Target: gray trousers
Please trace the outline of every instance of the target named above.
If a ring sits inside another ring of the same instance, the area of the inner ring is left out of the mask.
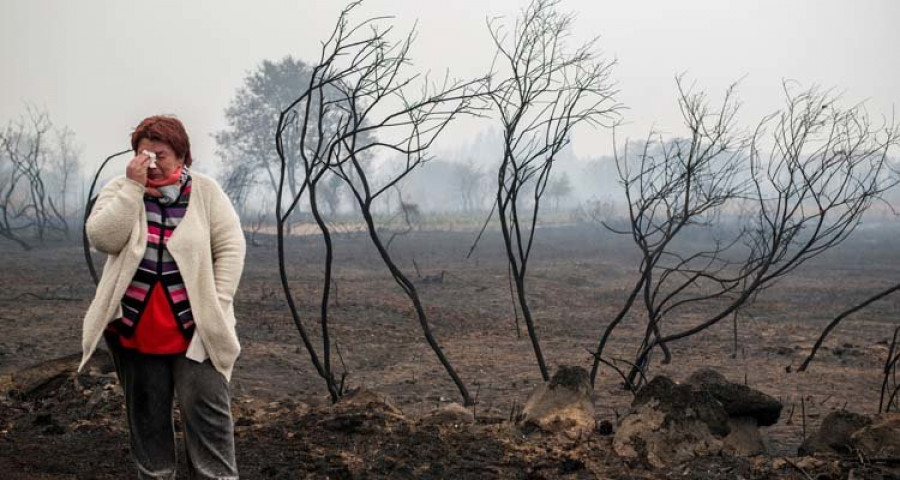
[[[137,465],[139,479],[175,479],[176,455],[173,415],[173,399],[177,395],[181,409],[189,476],[192,479],[238,479],[235,455],[233,425],[231,414],[229,386],[223,375],[214,368],[209,360],[199,363],[189,359],[182,355],[152,355],[121,347],[114,336],[107,336],[106,341],[115,363],[118,379],[124,389],[132,452]]]

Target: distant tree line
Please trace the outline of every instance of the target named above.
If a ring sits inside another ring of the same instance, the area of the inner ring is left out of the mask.
[[[0,131],[0,236],[17,244],[26,250],[31,249],[35,242],[41,243],[52,237],[71,237],[71,220],[80,212],[80,202],[74,189],[79,184],[80,174],[79,150],[74,141],[74,133],[66,127],[54,127],[46,111],[29,106],[21,118],[9,121]]]

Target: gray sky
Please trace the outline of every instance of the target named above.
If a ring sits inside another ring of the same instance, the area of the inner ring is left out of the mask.
[[[277,60],[288,54],[314,60],[321,40],[329,33],[343,1],[260,0],[243,2],[205,0],[140,2],[129,0],[0,0],[0,80],[0,123],[22,115],[27,102],[46,108],[57,125],[69,125],[75,132],[91,171],[103,156],[128,146],[128,135],[140,119],[156,113],[174,113],[184,121],[191,136],[197,166],[206,171],[215,171],[215,146],[210,134],[224,127],[223,112],[244,77],[264,59]],[[643,136],[652,124],[670,133],[680,133],[674,76],[681,71],[718,99],[726,85],[744,76],[738,92],[744,104],[743,117],[749,124],[779,106],[783,78],[837,88],[848,103],[864,100],[873,116],[888,115],[900,104],[900,2],[892,0],[757,0],[753,1],[699,0],[608,1],[598,0],[562,0],[562,8],[576,13],[575,40],[600,35],[600,48],[618,63],[612,74],[620,90],[619,101],[628,107],[618,137]],[[369,0],[359,14],[394,15],[401,30],[418,20],[419,36],[412,55],[420,67],[441,72],[448,68],[458,77],[475,76],[487,70],[493,52],[484,22],[487,16],[512,15],[525,6],[526,0]],[[610,132],[579,131],[575,141],[579,157],[611,152]],[[459,142],[483,125],[470,124],[453,129],[446,141]]]

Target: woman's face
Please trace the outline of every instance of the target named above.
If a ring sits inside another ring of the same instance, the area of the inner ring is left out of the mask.
[[[177,157],[169,145],[163,142],[146,139],[141,139],[138,144],[137,153],[147,150],[156,154],[156,168],[152,167],[148,168],[148,179],[155,180],[161,180],[171,175],[179,167],[184,165],[184,157]]]

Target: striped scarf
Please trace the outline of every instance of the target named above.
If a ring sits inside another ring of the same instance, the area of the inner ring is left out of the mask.
[[[155,283],[161,281],[175,317],[185,338],[190,339],[193,332],[194,324],[186,289],[177,265],[166,247],[166,243],[174,230],[184,217],[190,197],[191,187],[191,179],[187,167],[182,170],[180,195],[174,201],[166,206],[157,198],[145,194],[144,201],[147,217],[147,244],[143,258],[121,302],[123,316],[116,325],[118,333],[127,338],[133,337],[136,326],[146,306]]]

